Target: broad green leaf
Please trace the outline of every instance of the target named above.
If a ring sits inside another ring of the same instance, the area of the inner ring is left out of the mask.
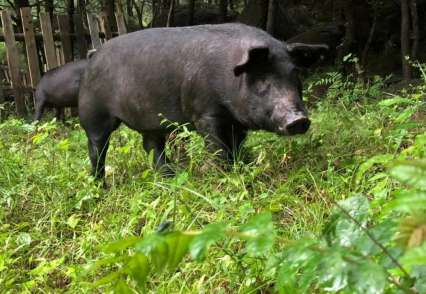
[[[264,254],[272,248],[275,236],[271,213],[263,213],[256,216],[249,220],[246,224],[241,227],[241,232],[247,235],[247,250],[251,255],[256,256]]]
[[[412,161],[400,161],[395,163],[393,167],[390,171],[390,174],[395,178],[401,182],[408,185],[422,190],[426,190],[426,161],[418,160],[414,160]]]
[[[111,273],[94,282],[92,285],[93,287],[97,287],[101,286],[115,282],[119,281],[122,277],[122,271],[115,271]]]
[[[169,258],[169,246],[165,239],[167,235],[153,234],[140,241],[137,245],[136,248],[137,251],[142,253],[149,258],[154,265],[157,271],[163,270],[166,265]]]
[[[320,266],[318,266],[322,269],[319,273],[319,279],[324,288],[325,291],[332,292],[337,292],[345,288],[348,284],[348,275],[350,269],[348,263],[344,259],[339,249],[335,247],[335,250],[329,250],[327,256],[323,258]]]
[[[166,241],[169,247],[168,266],[169,270],[174,270],[189,251],[189,246],[194,237],[195,236],[187,234],[180,232],[176,232],[168,235]]]
[[[206,252],[211,245],[225,237],[226,228],[226,224],[209,224],[202,230],[201,234],[197,235],[191,243],[190,247],[190,251],[193,258],[199,261],[203,260],[205,258]]]
[[[140,241],[141,239],[137,237],[133,236],[117,241],[113,242],[107,245],[103,248],[103,252],[108,253],[115,253],[120,252],[134,245]]]
[[[389,242],[391,242],[396,231],[396,227],[397,223],[391,219],[387,218],[385,221],[370,228],[368,230],[371,235],[373,235],[374,239],[381,243],[382,245],[387,246]],[[379,254],[383,251],[370,239],[370,237],[365,233],[359,237],[354,245],[355,245],[357,252],[365,256],[370,256]]]
[[[422,265],[420,266],[414,266],[411,274],[415,279],[415,284],[414,286],[418,293],[426,293],[426,265]]]
[[[114,289],[114,293],[121,294],[130,294],[134,293],[130,287],[129,287],[125,281],[121,280],[119,280]]]
[[[104,267],[117,264],[118,263],[125,262],[129,257],[125,255],[121,256],[110,256],[105,258],[99,259],[92,263],[87,264],[89,265],[84,266],[84,271],[87,272],[92,272],[96,270],[101,267]]]
[[[417,112],[417,108],[413,107],[412,107],[404,110],[395,120],[396,123],[402,123],[406,121],[408,119],[415,113]]]
[[[338,206],[334,208],[334,211],[331,217],[332,221],[327,230],[328,235],[328,240],[333,243],[337,243],[342,246],[346,246],[348,247],[353,245],[363,236],[364,232],[360,226],[365,227],[367,223],[369,215],[369,203],[367,198],[361,195],[359,195],[338,202]]]
[[[350,282],[351,286],[357,293],[364,294],[378,294],[383,293],[386,286],[387,279],[387,275],[383,267],[373,262],[367,260],[360,265],[361,266],[356,266],[351,273]]]
[[[426,264],[426,244],[425,242],[422,246],[416,247],[412,249],[410,249],[401,257],[400,261],[405,268],[410,271],[413,267],[414,266],[421,266]]]
[[[146,280],[150,270],[149,265],[148,258],[144,255],[142,253],[136,252],[130,259],[127,265],[126,271],[137,283],[139,287],[139,288],[144,289],[145,287]]]
[[[391,200],[385,207],[386,211],[395,211],[395,210],[409,213],[418,210],[419,208],[426,207],[426,192],[420,191],[416,191],[402,190],[395,193],[395,199]]]
[[[280,269],[278,273],[276,284],[276,287],[280,294],[294,294],[299,293],[296,278],[298,274],[297,269],[292,268],[291,266],[286,263],[284,263]]]

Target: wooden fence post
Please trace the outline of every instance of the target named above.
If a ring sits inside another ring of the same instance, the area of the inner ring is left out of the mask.
[[[116,14],[115,12],[116,23],[117,21],[118,34],[121,35],[126,34],[127,32],[125,21],[124,17],[121,11],[122,10],[117,10]]]
[[[22,7],[21,10],[21,15],[25,42],[27,57],[32,88],[35,89],[40,79],[40,66],[39,62],[37,49],[34,32],[32,21],[31,8],[29,7]]]
[[[23,94],[22,87],[22,81],[19,70],[19,60],[18,49],[16,45],[13,28],[11,16],[10,12],[6,10],[2,10],[1,15],[3,30],[6,46],[8,64],[10,72],[12,84],[15,96],[15,102],[17,114],[21,116],[26,116],[25,97]]]
[[[108,16],[103,13],[101,13],[99,17],[100,27],[101,25],[101,30],[105,35],[105,41],[110,39],[112,38],[112,34],[109,21],[108,18]]]
[[[72,44],[71,39],[69,35],[71,33],[70,26],[70,20],[68,16],[69,15],[58,15],[57,18],[60,35],[62,47],[62,52],[63,58],[65,63],[69,62],[73,60],[72,48]]]
[[[43,36],[43,40],[46,58],[47,65],[47,69],[50,70],[58,66],[58,62],[57,61],[55,45],[53,37],[51,21],[50,16],[48,13],[42,13],[44,12],[40,13],[40,23]]]
[[[87,17],[88,23],[91,39],[93,49],[97,49],[101,48],[102,45],[101,42],[99,35],[99,31],[97,18],[92,14],[88,14]]]

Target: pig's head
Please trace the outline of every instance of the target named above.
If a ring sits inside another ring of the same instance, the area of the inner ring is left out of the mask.
[[[313,64],[329,48],[325,45],[291,44],[275,43],[271,45],[262,42],[244,45],[234,69],[234,75],[239,78],[239,95],[238,103],[239,115],[248,127],[254,129],[263,129],[283,135],[290,135],[303,134],[309,129],[310,121],[302,99],[302,86],[299,76],[299,69]]]

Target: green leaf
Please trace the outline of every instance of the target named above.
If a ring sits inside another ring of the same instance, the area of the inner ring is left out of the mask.
[[[98,280],[91,285],[96,288],[97,287],[101,286],[115,282],[118,282],[122,277],[122,271],[115,271],[111,273]]]
[[[69,218],[68,217],[67,224],[70,228],[75,229],[75,228],[79,222],[80,220],[80,218],[74,214],[72,214]]]
[[[386,286],[387,279],[387,275],[383,267],[373,262],[367,261],[358,266],[352,271],[351,276],[350,283],[352,288],[356,290],[357,293],[368,294],[378,294],[383,293]]]
[[[413,268],[412,275],[415,279],[415,284],[414,286],[418,293],[426,293],[426,265],[421,265],[423,266],[414,266]]]
[[[194,237],[194,236],[180,232],[176,232],[168,235],[166,241],[169,247],[169,251],[168,266],[169,270],[174,270],[189,251],[189,246]]]
[[[139,288],[144,289],[148,274],[149,274],[149,265],[148,258],[144,255],[141,253],[136,252],[131,258],[127,265],[126,271],[129,275],[131,277],[136,281],[139,287]]]
[[[61,257],[61,258],[48,261],[43,260],[38,266],[29,272],[31,275],[38,276],[42,276],[47,274],[51,272],[57,268],[63,263],[64,259],[64,257]]]
[[[115,253],[120,252],[134,245],[140,241],[141,239],[137,237],[133,236],[117,241],[113,242],[107,245],[103,248],[103,252],[108,253]]]
[[[190,251],[193,258],[199,261],[203,260],[205,258],[206,252],[211,245],[225,237],[226,229],[226,224],[209,224],[203,229],[202,233],[195,237],[190,246]]]
[[[125,281],[121,280],[116,284],[114,291],[114,293],[121,294],[132,294],[134,293],[130,287],[129,287]]]
[[[29,246],[31,244],[32,240],[31,235],[27,233],[21,233],[17,236],[16,240],[17,244],[22,245]]]
[[[396,162],[391,170],[390,169],[390,174],[399,181],[410,186],[423,190],[426,190],[426,161],[418,160],[411,161],[402,161]]]
[[[137,251],[142,253],[149,258],[154,265],[157,272],[163,270],[167,263],[169,256],[169,247],[165,239],[167,235],[153,234],[140,241],[137,245],[136,248]]]
[[[388,203],[385,208],[387,212],[393,211],[410,212],[417,210],[422,207],[426,207],[426,192],[420,191],[401,190],[395,193],[395,198]]]
[[[338,202],[338,207],[335,207],[331,218],[332,222],[328,224],[329,228],[327,228],[326,232],[328,236],[326,236],[330,242],[335,244],[336,242],[342,246],[348,247],[353,245],[365,234],[360,226],[365,227],[367,223],[369,215],[369,210],[370,206],[367,198],[361,195],[358,195]],[[359,224],[359,225],[353,221],[356,220]],[[348,213],[351,218],[347,215]]]
[[[84,269],[85,273],[94,271],[101,267],[105,268],[107,266],[114,265],[125,261],[130,257],[126,256],[110,256],[105,258],[99,259],[92,263],[90,263],[84,267]]]
[[[398,117],[395,120],[396,123],[402,123],[406,121],[408,119],[414,114],[417,112],[417,108],[413,107],[405,109],[400,115],[399,113]]]
[[[395,105],[410,105],[415,104],[415,101],[413,101],[409,99],[400,97],[395,97],[397,98],[392,98],[383,100],[378,103],[379,106],[383,106],[387,107]]]
[[[369,232],[374,238],[376,240],[385,246],[389,244],[395,235],[397,223],[392,219],[386,218],[383,222],[374,226],[369,228]],[[370,238],[367,234],[363,233],[354,245],[355,245],[356,251],[365,256],[370,256],[380,254],[382,251]]]
[[[401,257],[400,261],[405,268],[410,271],[413,267],[414,266],[418,266],[425,265],[426,263],[426,244],[425,242],[422,246],[416,247],[412,249],[410,249]]]
[[[276,287],[280,294],[287,294],[300,293],[298,290],[298,286],[296,281],[297,273],[297,269],[295,269],[285,263],[280,269],[278,273]]]
[[[345,288],[348,284],[349,265],[343,258],[342,254],[338,248],[335,248],[335,250],[329,251],[326,257],[323,258],[320,267],[322,270],[319,277],[320,281],[323,285],[325,291],[332,292],[337,292]]]
[[[247,252],[253,256],[261,255],[266,253],[272,248],[275,236],[271,213],[263,213],[256,216],[249,220],[246,224],[241,227],[241,232],[247,236],[248,243],[247,244]]]
[[[359,184],[361,180],[367,171],[377,164],[385,164],[389,162],[393,159],[393,155],[391,154],[381,154],[372,157],[365,162],[359,166],[355,179],[355,183]]]

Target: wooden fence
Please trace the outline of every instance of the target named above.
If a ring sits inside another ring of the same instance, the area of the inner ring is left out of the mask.
[[[22,24],[22,33],[14,32],[10,10],[1,10],[1,18],[3,31],[0,35],[0,41],[5,43],[7,55],[7,66],[2,66],[3,79],[0,76],[0,103],[4,102],[6,94],[12,96],[15,102],[17,115],[25,116],[27,112],[27,106],[31,106],[33,93],[41,77],[41,73],[49,70],[71,61],[78,55],[80,59],[86,58],[87,51],[89,46],[96,49],[100,48],[104,42],[114,36],[127,33],[124,18],[121,12],[115,13],[118,32],[111,32],[107,17],[98,17],[92,14],[87,14],[87,24],[89,32],[84,28],[82,16],[78,14],[72,15],[74,27],[70,27],[70,15],[55,15],[53,21],[48,13],[41,13],[39,17],[41,33],[35,31],[30,7],[25,7],[20,9]],[[40,62],[39,53],[37,46],[37,41],[43,43],[44,62]],[[20,52],[18,42],[25,44],[25,52]],[[22,54],[25,54],[25,68],[22,70]]]

